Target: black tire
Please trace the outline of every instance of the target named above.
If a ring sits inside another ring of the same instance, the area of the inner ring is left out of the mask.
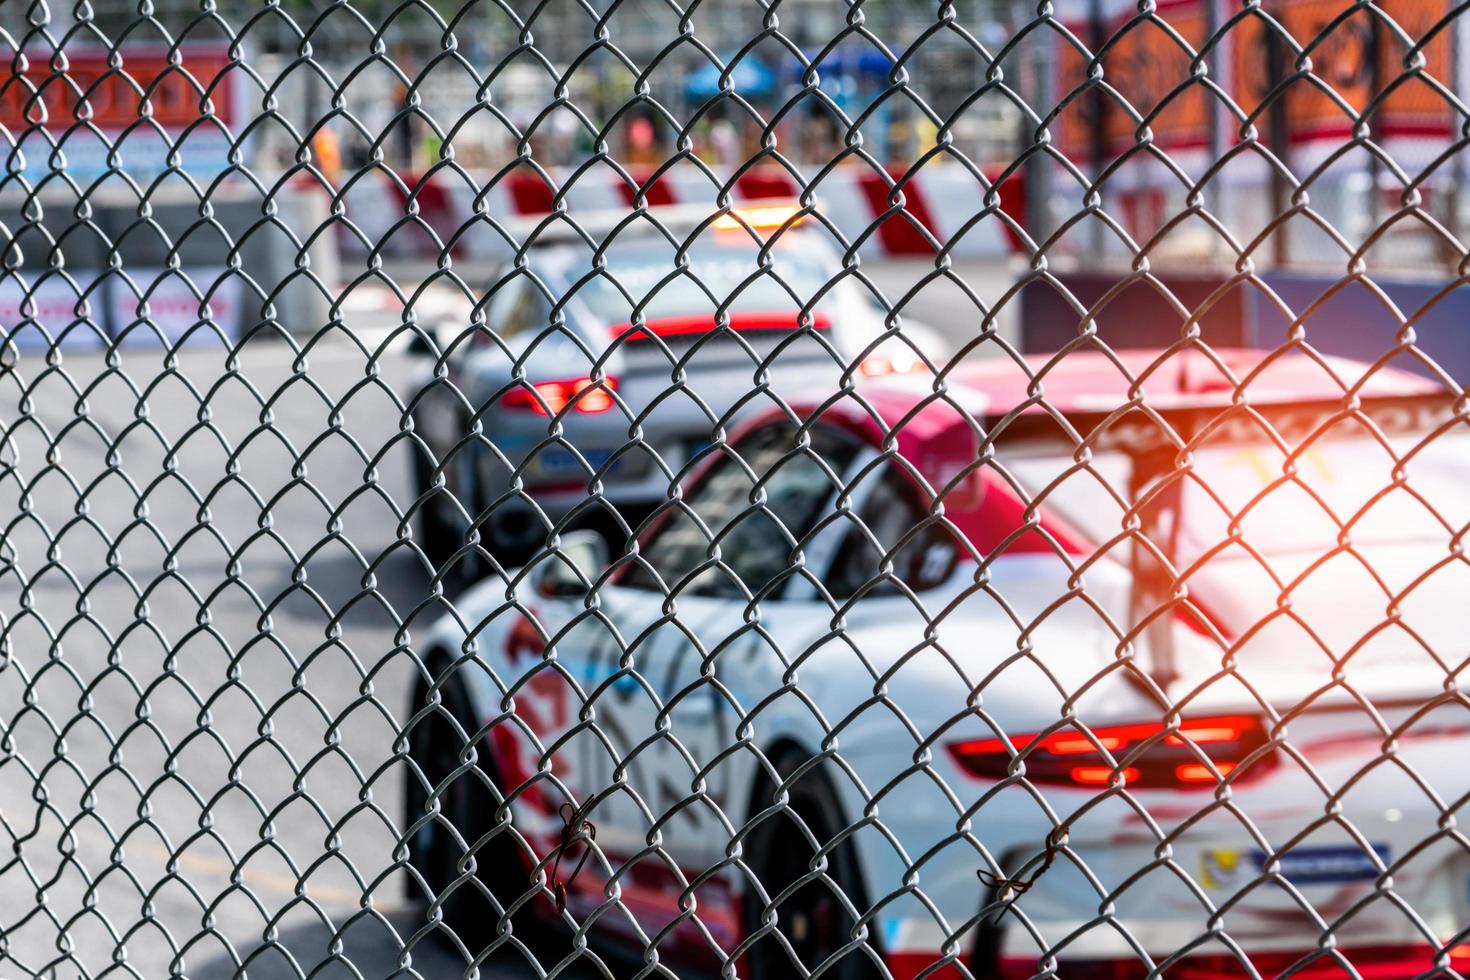
[[[465,756],[465,736],[474,739],[479,727],[462,683],[451,680],[441,688],[441,709],[422,718],[409,732],[409,753],[419,773],[410,770],[405,796],[404,831],[418,823],[429,807],[431,794],[436,788],[441,818],[426,821],[408,837],[409,862],[419,877],[409,876],[407,887],[409,898],[427,907],[442,894],[443,923],[471,953],[477,955],[499,936],[502,917],[495,904],[507,909],[533,887],[522,859],[522,850],[509,827],[481,840],[496,826],[498,801],[490,786],[500,786],[488,739],[475,742],[475,765],[458,773]],[[535,934],[536,902],[531,901],[512,916],[514,935],[527,938]],[[414,710],[425,704],[428,687],[421,682],[416,688]],[[466,847],[473,851],[474,874],[467,873]],[[445,670],[448,661],[440,659],[430,668],[437,674]]]
[[[547,533],[540,521],[528,511],[519,511],[502,507],[490,514],[484,523],[481,535],[483,547],[504,569],[508,570],[525,565],[546,545]]]
[[[417,516],[417,531],[420,548],[437,570],[451,559],[464,540],[457,513],[449,498],[450,488],[433,487],[433,466],[421,451],[414,454],[415,493],[420,501]]]
[[[767,896],[774,898],[809,872],[815,852],[801,828],[803,823],[820,845],[827,845],[845,823],[837,797],[821,765],[805,772],[789,789],[789,807],[765,819],[751,834],[743,848],[747,863],[761,882]],[[748,975],[757,978],[801,975],[793,962],[793,954],[807,971],[814,970],[850,941],[856,921],[845,909],[830,885],[819,879],[806,883],[775,906],[775,928],[751,946],[746,957]],[[860,914],[867,911],[867,899],[854,847],[849,839],[828,856],[827,874]],[[869,928],[867,942],[846,952],[821,975],[834,980],[872,980],[883,975],[872,958],[880,952]],[[747,936],[761,928],[766,906],[754,887],[746,887],[743,911]],[[772,806],[775,784],[763,773],[753,794],[751,812],[753,817]],[[779,753],[771,761],[783,780],[795,772],[808,757],[793,749]]]
[[[417,517],[417,534],[421,549],[437,571],[453,560],[454,566],[446,577],[453,582],[468,583],[477,580],[488,571],[484,557],[476,550],[467,551],[456,561],[455,556],[466,543],[467,529],[464,518],[451,499],[455,487],[433,487],[433,465],[420,453],[415,456],[415,491],[421,501]],[[492,514],[485,521],[479,533],[480,544],[505,570],[525,565],[545,544],[545,533],[535,534],[523,525],[530,517],[519,514],[504,515]],[[476,513],[479,505],[461,490],[458,499],[468,513]]]

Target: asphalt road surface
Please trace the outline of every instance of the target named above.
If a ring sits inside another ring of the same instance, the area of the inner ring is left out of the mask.
[[[0,977],[426,977],[464,977],[471,967],[408,900],[395,854],[405,774],[393,748],[407,713],[416,641],[451,599],[430,593],[426,566],[405,540],[410,456],[399,427],[416,367],[400,349],[374,359],[340,335],[297,357],[285,343],[254,343],[232,362],[218,346],[201,345],[169,365],[157,349],[125,349],[114,366],[98,354],[68,354],[55,366],[32,354],[0,366],[0,517],[0,929]],[[980,317],[942,284],[919,291],[909,309],[956,340],[974,331]],[[920,281],[923,265],[875,267],[885,290]],[[481,965],[480,977],[534,976],[514,953]],[[1005,270],[969,270],[967,281],[983,276],[994,294],[1004,287]],[[383,315],[361,317],[363,336],[382,336]]]

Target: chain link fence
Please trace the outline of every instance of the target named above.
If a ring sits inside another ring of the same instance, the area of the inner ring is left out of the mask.
[[[0,977],[1033,977],[1459,977],[1470,959],[1470,846],[1457,822],[1470,792],[1465,609],[1470,463],[1464,177],[1469,16],[1444,0],[1061,0],[1038,3],[781,0],[189,1],[0,4],[0,842]]]

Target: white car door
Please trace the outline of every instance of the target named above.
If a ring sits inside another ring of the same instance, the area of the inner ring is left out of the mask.
[[[568,816],[579,811],[601,783],[583,766],[598,736],[582,719],[589,693],[590,661],[604,647],[615,644],[616,633],[607,619],[589,609],[586,587],[602,570],[605,548],[594,532],[579,531],[599,543],[593,557],[571,534],[563,537],[559,552],[545,555],[519,583],[517,607],[502,607],[495,615],[512,619],[509,630],[485,632],[494,637],[497,649],[486,652],[498,679],[495,708],[500,712],[490,731],[504,790],[511,796],[515,822],[540,861],[546,861],[547,886],[554,892],[559,882],[566,886],[573,877],[569,869],[555,865],[560,848],[562,864],[574,866],[587,849],[584,836],[564,847],[563,830],[570,824],[580,830]]]
[[[593,701],[596,723],[607,740],[583,768],[594,785],[614,787],[594,810],[600,847],[630,863],[617,875],[621,899],[646,934],[655,935],[680,915],[682,891],[698,876],[725,861],[731,841],[728,813],[744,811],[754,765],[750,752],[738,749],[740,719],[780,686],[780,668],[754,624],[757,602],[760,617],[790,603],[781,597],[790,584],[791,551],[829,511],[857,445],[849,437],[824,427],[813,431],[810,448],[796,449],[793,426],[783,423],[761,427],[738,442],[729,456],[715,462],[641,547],[641,559],[606,594],[606,609],[620,624],[624,645],[604,645],[590,663],[590,686],[601,686]],[[725,949],[739,938],[739,904],[732,891],[733,874],[719,874],[696,889],[698,923]],[[677,931],[699,933],[691,923]]]

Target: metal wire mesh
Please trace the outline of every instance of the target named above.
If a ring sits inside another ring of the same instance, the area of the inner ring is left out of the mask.
[[[615,976],[886,977],[1459,975],[1470,948],[1470,844],[1459,829],[1470,726],[1464,693],[1465,345],[1463,8],[1429,0],[1115,3],[487,2],[35,3],[1,6],[0,381],[0,976]]]

